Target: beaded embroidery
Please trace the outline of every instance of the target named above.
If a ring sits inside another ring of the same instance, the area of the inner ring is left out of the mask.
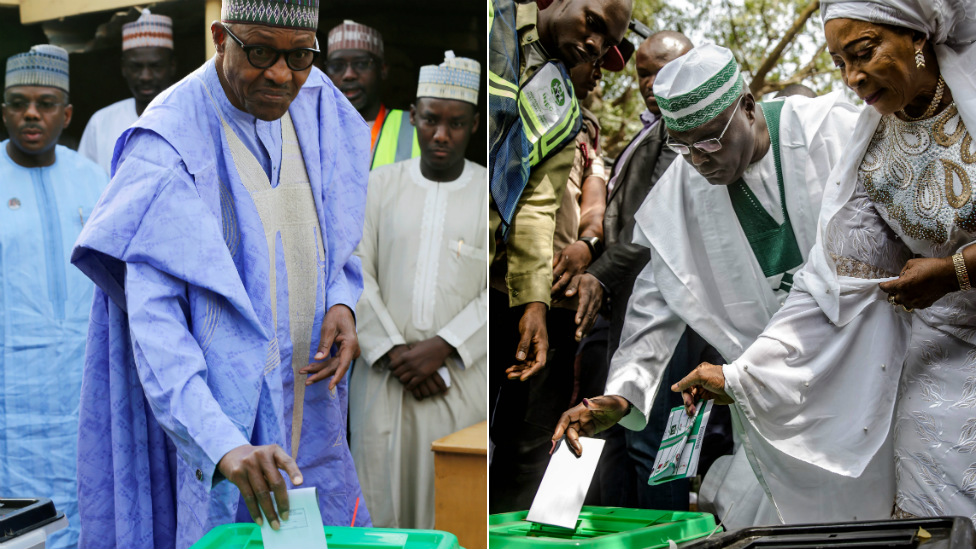
[[[858,179],[878,207],[881,214],[911,238],[941,244],[947,241],[951,227],[955,225],[968,232],[976,231],[976,205],[972,199],[972,183],[976,178],[976,151],[972,151],[972,139],[954,104],[942,113],[930,119],[906,122],[889,115],[883,118],[868,148],[858,172]]]

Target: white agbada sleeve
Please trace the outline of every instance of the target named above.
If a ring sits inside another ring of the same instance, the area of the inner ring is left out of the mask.
[[[94,162],[99,164],[98,151],[98,127],[97,118],[93,116],[86,125],[80,140],[78,148],[78,152]]]
[[[633,291],[628,302],[626,316],[618,348],[612,357],[604,394],[621,396],[632,404],[631,412],[619,422],[626,428],[638,431],[645,427],[667,366],[685,329],[685,323],[668,306],[655,281],[652,263],[653,253],[652,258],[636,278]]]
[[[367,199],[363,235],[355,254],[361,258],[364,289],[357,306],[357,332],[363,359],[372,366],[394,346],[406,343],[383,300],[377,280],[377,263],[378,237],[377,224],[381,215],[380,208],[383,184],[379,177],[371,177]]]
[[[487,338],[485,337],[487,328],[487,310],[488,290],[486,286],[483,291],[442,328],[436,334],[454,347],[461,359],[462,366],[466,367],[487,357]]]

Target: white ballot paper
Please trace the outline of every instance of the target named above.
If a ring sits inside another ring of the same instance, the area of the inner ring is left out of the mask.
[[[565,438],[558,442],[552,456],[527,517],[527,521],[571,529],[575,529],[577,520],[605,443],[603,439],[580,437],[579,441],[583,449],[582,456],[577,457],[570,447]]]
[[[265,549],[328,549],[318,502],[317,491],[315,487],[288,490],[289,509],[289,520],[280,522],[280,527],[278,531],[273,530],[266,516],[261,529],[262,538]]]
[[[675,407],[671,411],[653,467],[648,484],[655,485],[682,478],[696,476],[701,447],[701,436],[708,421],[713,402],[709,400],[704,403],[698,402],[696,416],[688,416],[683,406]]]

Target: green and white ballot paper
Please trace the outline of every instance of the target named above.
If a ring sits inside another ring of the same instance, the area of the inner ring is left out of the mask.
[[[713,402],[710,400],[697,403],[697,413],[690,417],[683,406],[672,408],[648,483],[649,485],[656,485],[683,478],[696,476],[701,448],[702,435],[707,424]]]

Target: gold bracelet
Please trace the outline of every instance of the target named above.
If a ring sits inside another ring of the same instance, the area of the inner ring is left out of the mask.
[[[960,289],[962,291],[970,290],[971,286],[968,273],[962,253],[958,253],[952,256],[952,259]]]

